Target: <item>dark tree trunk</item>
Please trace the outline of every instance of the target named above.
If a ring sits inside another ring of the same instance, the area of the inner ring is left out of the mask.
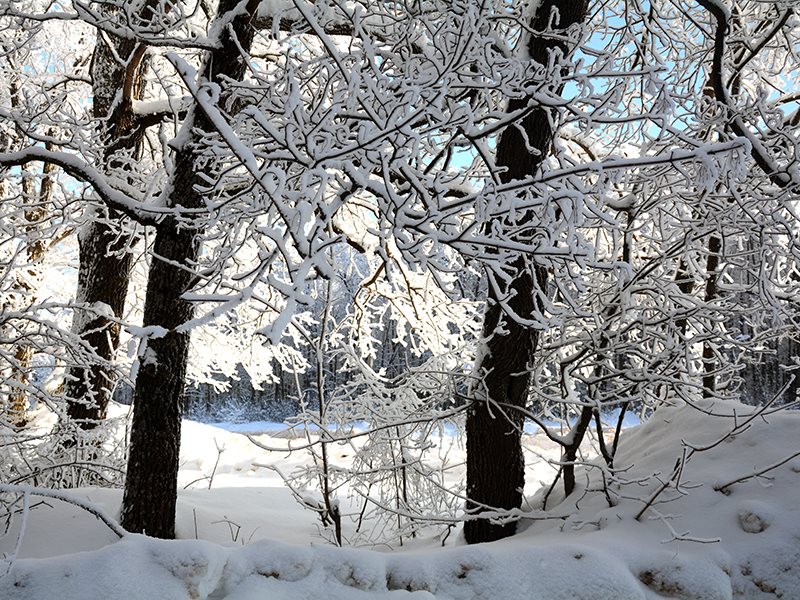
[[[133,242],[131,234],[125,230],[122,216],[110,210],[108,215],[92,220],[79,234],[79,269],[75,312],[72,329],[91,349],[95,356],[91,364],[76,364],[69,369],[65,387],[68,416],[84,429],[92,428],[105,418],[115,382],[115,376],[111,364],[119,344],[120,325],[105,315],[96,313],[93,309],[109,307],[115,318],[122,317],[133,261],[129,249]],[[104,163],[119,176],[126,168],[121,161],[122,154],[133,160],[141,155],[143,130],[132,110],[132,100],[142,98],[142,63],[145,47],[132,41],[112,37],[98,36],[91,66],[94,116],[99,122],[104,145],[103,154]]]
[[[521,442],[523,416],[516,408],[524,408],[527,403],[530,381],[529,366],[540,335],[536,330],[521,324],[501,307],[500,301],[506,301],[513,313],[522,319],[530,319],[541,307],[539,295],[544,292],[547,282],[547,268],[520,254],[507,268],[512,279],[509,285],[498,279],[490,288],[483,329],[485,341],[475,367],[484,387],[473,394],[474,402],[467,412],[467,513],[474,515],[493,510],[512,510],[521,506],[524,483],[524,459]],[[496,162],[503,182],[523,179],[534,174],[550,151],[554,134],[547,109],[537,107],[519,123],[526,136],[516,127],[506,127],[498,142]],[[530,21],[533,32],[567,28],[586,19],[587,0],[543,0]],[[494,524],[486,517],[465,522],[464,534],[468,544],[492,541],[514,534],[516,523]],[[568,51],[565,42],[532,33],[528,43],[529,57],[539,63],[547,66],[551,52],[558,50],[565,55]],[[528,105],[530,97],[509,101],[508,111],[512,112]],[[551,18],[555,9],[560,15],[556,25],[551,28]],[[522,219],[533,225],[533,214]],[[528,152],[525,139],[537,152]],[[507,333],[499,334],[498,326]]]
[[[193,230],[177,229],[171,220],[162,224],[157,231],[153,250],[154,257],[150,268],[145,303],[144,326],[161,326],[168,331],[163,337],[150,339],[140,365],[136,381],[133,403],[134,410],[121,523],[127,530],[163,538],[174,538],[174,530],[182,409],[182,398],[190,334],[174,330],[192,317],[192,305],[181,297],[190,287],[191,272],[176,265],[189,265],[197,258],[198,248]]]
[[[520,325],[511,317],[503,312],[495,293],[490,291],[482,335],[489,338],[485,343],[484,354],[476,366],[485,389],[473,395],[477,401],[468,409],[466,424],[467,446],[467,511],[478,513],[493,509],[504,510],[520,508],[524,483],[524,459],[521,443],[521,435],[524,418],[514,407],[524,407],[527,401],[530,376],[528,370],[531,356],[538,340],[538,332]],[[536,268],[538,281],[535,285],[529,270],[522,268],[511,287],[518,292],[508,303],[517,315],[528,318],[534,310],[534,285],[542,286],[546,285],[546,272]],[[465,522],[465,537],[468,543],[491,541],[512,535],[516,527],[516,523],[494,524],[487,519],[477,519]],[[492,335],[501,323],[508,332],[506,335]],[[515,266],[524,267],[519,260]]]
[[[722,247],[722,239],[718,236],[712,233],[708,240],[708,254],[706,262],[706,282],[704,299],[706,303],[714,302],[718,295],[718,272]],[[703,363],[703,398],[714,398],[716,394],[716,372],[718,363],[714,349],[711,341],[704,341],[702,357]],[[713,328],[713,323],[708,325]]]
[[[161,223],[157,229],[145,300],[144,327],[162,327],[166,335],[150,339],[139,369],[134,394],[130,448],[122,512],[122,526],[129,531],[162,538],[174,538],[183,394],[190,333],[178,329],[193,317],[193,304],[183,296],[191,288],[199,247],[199,230],[170,217]],[[202,71],[203,78],[218,84],[224,91],[228,80],[238,81],[244,77],[246,65],[239,48],[250,49],[254,32],[250,22],[260,0],[251,0],[224,31],[220,46],[209,54]],[[207,182],[196,166],[202,147],[200,140],[204,132],[213,133],[213,127],[197,105],[188,118],[193,120],[192,137],[176,154],[169,206],[196,209],[204,206],[203,197],[197,187]],[[220,18],[237,6],[240,0],[221,0],[218,12]]]
[[[562,470],[565,496],[571,495],[575,488],[575,462],[577,458],[578,451],[594,415],[593,409],[588,407],[583,407],[576,423],[572,426],[570,431],[572,440],[570,444],[564,446],[562,456]]]
[[[127,239],[118,240],[117,232],[108,223],[90,223],[85,231],[79,234],[79,256],[80,262],[73,332],[80,335],[98,357],[92,365],[71,367],[64,392],[68,400],[67,412],[69,417],[83,428],[88,429],[93,427],[100,421],[106,418],[107,408],[115,382],[113,370],[110,365],[119,344],[120,328],[119,324],[82,307],[91,307],[103,303],[109,307],[115,316],[122,317],[132,263],[132,255],[126,251]],[[118,242],[122,247],[117,254],[113,251]]]

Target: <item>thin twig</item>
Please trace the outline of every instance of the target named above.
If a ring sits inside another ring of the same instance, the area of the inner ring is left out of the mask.
[[[800,451],[798,451],[781,460],[753,473],[739,477],[724,484],[717,484],[713,486],[713,490],[723,492],[725,489],[737,483],[743,482],[756,477],[760,476],[781,466],[800,455]]]
[[[93,515],[102,522],[121,539],[129,534],[113,519],[102,510],[88,502],[69,494],[57,490],[28,486],[8,484],[0,484],[0,493],[27,494],[56,499],[76,506]]]

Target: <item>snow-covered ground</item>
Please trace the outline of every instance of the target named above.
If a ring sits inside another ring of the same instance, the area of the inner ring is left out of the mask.
[[[754,409],[727,403],[708,408],[716,417],[686,406],[660,408],[646,424],[624,431],[616,461],[616,479],[604,493],[600,469],[590,462],[578,471],[578,490],[566,500],[555,490],[541,511],[542,484],[552,482],[553,468],[545,459],[558,459],[557,448],[541,435],[525,436],[531,459],[528,474],[530,515],[514,538],[490,544],[467,546],[456,532],[444,541],[434,535],[394,549],[337,548],[324,541],[316,514],[299,507],[274,471],[253,464],[275,464],[285,472],[308,463],[307,453],[270,452],[257,448],[241,433],[188,421],[184,423],[181,480],[177,523],[178,541],[153,540],[136,534],[120,538],[93,515],[71,504],[31,496],[32,508],[24,520],[16,516],[0,542],[0,598],[6,600],[61,599],[282,599],[413,598],[569,600],[780,598],[800,600],[800,468],[799,447],[800,413],[775,413],[748,420]],[[69,491],[114,517],[119,511],[121,491],[95,488]],[[290,441],[268,426],[244,427],[248,434],[268,430],[257,438],[266,445],[285,447]],[[447,456],[455,465],[463,460],[463,448],[447,434],[433,442],[449,446]],[[450,477],[463,478],[463,467],[454,467]],[[349,447],[343,445],[339,459],[346,460]]]

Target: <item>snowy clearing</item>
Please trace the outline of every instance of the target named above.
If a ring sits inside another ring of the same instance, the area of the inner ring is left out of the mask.
[[[645,425],[624,431],[616,464],[620,467],[617,506],[609,506],[596,469],[588,465],[579,471],[579,490],[565,501],[554,490],[545,512],[535,510],[515,537],[494,543],[467,547],[455,532],[442,543],[439,537],[415,540],[399,549],[334,548],[322,538],[316,514],[299,507],[274,472],[252,463],[279,463],[284,471],[303,464],[305,453],[272,453],[257,449],[244,435],[189,421],[184,422],[181,482],[194,484],[179,495],[177,541],[164,541],[131,534],[120,539],[95,517],[76,506],[31,495],[23,537],[18,538],[22,519],[16,514],[0,543],[4,557],[0,580],[0,597],[7,600],[109,598],[216,599],[377,598],[390,597],[572,599],[605,600],[673,598],[697,600],[740,598],[800,598],[800,521],[796,499],[800,488],[800,457],[784,460],[796,452],[800,414],[783,412],[746,419],[756,409],[736,404],[717,404],[708,410],[729,417],[709,416],[691,407],[661,407]],[[116,516],[121,500],[121,490],[85,488],[68,492]],[[553,467],[542,461],[528,472],[529,491],[536,492],[541,480],[549,484]],[[673,474],[677,459],[686,456],[677,486],[667,485],[637,521],[635,516]],[[556,459],[555,450],[539,436],[527,436],[525,445],[545,458]],[[272,445],[288,443],[284,438],[263,435],[260,439]],[[528,500],[531,507],[540,507],[541,490]],[[457,463],[464,455],[457,446],[448,456]],[[444,437],[436,443],[455,443],[455,439]]]

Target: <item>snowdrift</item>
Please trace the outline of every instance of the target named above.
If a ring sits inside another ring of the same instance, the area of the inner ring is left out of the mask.
[[[396,598],[571,600],[685,599],[698,600],[800,598],[800,462],[796,432],[800,429],[800,413],[786,412],[754,414],[754,408],[730,403],[699,406],[661,407],[647,423],[624,433],[612,475],[594,461],[581,467],[578,490],[566,499],[553,492],[542,511],[542,490],[529,499],[531,510],[515,538],[467,548],[453,535],[448,548],[418,547],[385,552],[363,549],[339,549],[313,540],[315,516],[300,510],[281,489],[252,487],[256,474],[232,487],[182,492],[179,504],[179,534],[189,540],[163,541],[130,534],[120,540],[92,516],[72,506],[50,500],[29,512],[19,558],[0,563],[0,599],[11,600],[108,598],[180,600]],[[230,442],[219,470],[227,477],[238,469],[250,472],[241,455],[256,451],[228,432],[205,426],[186,429],[195,437],[186,448],[215,448],[213,438]],[[119,491],[84,489],[73,492],[112,512],[118,511]],[[16,546],[19,518],[0,541],[0,552],[9,557]]]

